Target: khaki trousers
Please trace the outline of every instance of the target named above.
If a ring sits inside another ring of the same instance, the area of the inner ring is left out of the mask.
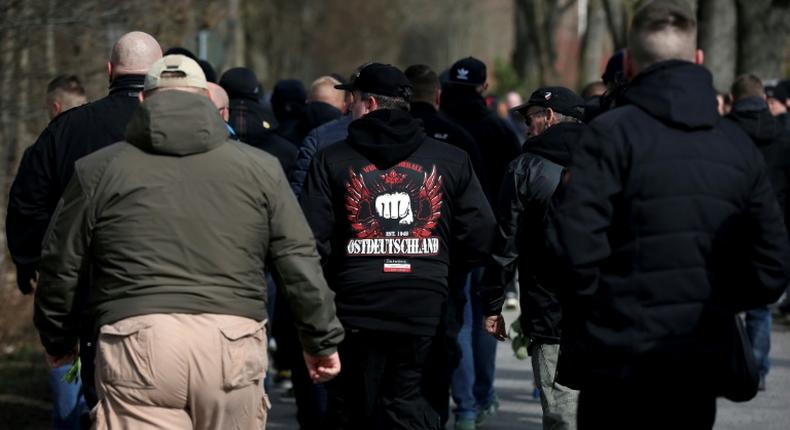
[[[237,316],[208,314],[152,314],[128,318],[100,328],[96,360],[96,382],[99,402],[92,412],[93,429],[265,429],[269,401],[261,387],[267,364],[266,336],[262,322]]]

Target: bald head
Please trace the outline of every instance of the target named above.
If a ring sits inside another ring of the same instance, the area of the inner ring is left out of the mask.
[[[123,35],[116,43],[113,47],[110,59],[109,67],[109,71],[111,79],[121,75],[138,74],[145,74],[153,63],[162,58],[162,51],[158,42],[150,35],[144,32],[134,31]]]
[[[220,86],[211,82],[207,82],[210,97],[217,108],[224,121],[228,123],[229,117],[229,97],[226,91]]]
[[[308,102],[319,101],[334,106],[342,112],[345,112],[346,108],[345,99],[345,91],[334,88],[334,86],[340,84],[338,80],[330,76],[322,76],[315,80],[311,85],[310,92],[308,96]]]

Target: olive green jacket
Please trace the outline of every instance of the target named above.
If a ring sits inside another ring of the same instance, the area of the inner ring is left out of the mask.
[[[131,316],[156,313],[227,314],[262,320],[266,318],[266,289],[264,266],[271,270],[281,291],[288,297],[305,351],[315,355],[332,354],[343,337],[343,330],[335,314],[334,295],[325,283],[312,234],[277,159],[260,150],[228,139],[226,128],[211,101],[204,96],[180,91],[167,91],[149,96],[132,118],[127,130],[127,141],[111,145],[77,161],[74,174],[53,217],[44,242],[34,319],[45,347],[51,355],[62,355],[76,345],[79,322],[78,284],[90,285],[89,308],[97,328]],[[77,282],[86,271],[92,276],[90,282]]]

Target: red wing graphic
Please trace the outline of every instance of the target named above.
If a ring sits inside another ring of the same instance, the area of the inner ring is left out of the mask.
[[[374,215],[373,206],[373,199],[367,187],[361,174],[356,174],[349,168],[349,174],[350,178],[346,185],[346,196],[345,205],[348,212],[348,218],[358,238],[367,238],[381,236],[382,234],[379,222]]]
[[[441,213],[442,197],[442,184],[443,178],[437,174],[436,166],[433,166],[430,175],[425,174],[423,183],[418,192],[418,197],[419,207],[417,211],[417,222],[415,228],[411,231],[416,237],[426,238],[431,236],[433,230],[436,226]]]

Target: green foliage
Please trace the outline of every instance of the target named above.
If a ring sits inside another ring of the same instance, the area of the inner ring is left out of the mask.
[[[515,91],[521,93],[523,93],[526,87],[525,82],[520,79],[512,63],[508,61],[500,59],[496,59],[494,63],[494,68],[493,73],[496,84],[496,88],[493,89],[493,93],[500,97],[502,97],[510,91]]]

